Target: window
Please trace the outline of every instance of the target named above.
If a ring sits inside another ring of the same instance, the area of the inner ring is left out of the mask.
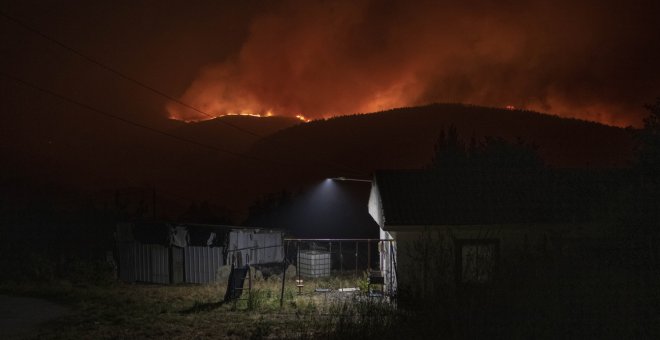
[[[499,253],[499,240],[486,239],[488,240],[456,240],[456,279],[459,284],[483,284],[491,282],[494,276]]]

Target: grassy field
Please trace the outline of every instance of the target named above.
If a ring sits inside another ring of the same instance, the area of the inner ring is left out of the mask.
[[[332,293],[328,295],[314,292],[314,288],[341,285],[348,287],[352,283],[359,284],[358,280],[346,279],[342,282],[335,280],[306,282],[303,294],[299,295],[294,283],[287,281],[282,308],[280,302],[281,281],[254,281],[251,293],[237,302],[222,303],[226,287],[222,284],[167,286],[117,283],[105,286],[76,286],[63,282],[45,285],[14,285],[6,284],[0,287],[0,292],[6,294],[40,297],[69,306],[73,312],[67,317],[45,324],[39,331],[37,338],[64,338],[87,339],[122,338],[160,338],[183,339],[216,338],[317,338],[374,337],[384,332],[393,324],[397,313],[389,304],[381,300],[368,299],[362,294]]]
[[[614,263],[615,255],[585,253],[580,256],[554,257],[543,260],[522,257],[510,271],[501,271],[501,279],[478,289],[458,289],[436,300],[426,297],[412,305],[400,298],[397,308],[382,300],[365,297],[365,276],[337,276],[323,280],[305,280],[304,294],[299,294],[294,281],[289,279],[285,286],[283,303],[280,308],[281,280],[254,280],[251,293],[237,302],[223,303],[226,288],[224,284],[202,285],[146,285],[97,280],[95,284],[71,281],[51,281],[47,284],[0,284],[0,294],[39,297],[68,306],[73,313],[44,325],[34,337],[41,339],[91,339],[126,338],[202,339],[206,338],[253,339],[265,338],[340,339],[420,339],[437,338],[464,339],[487,338],[518,339],[580,339],[584,338],[643,339],[658,339],[660,334],[658,276],[634,266],[634,262]],[[360,287],[360,293],[338,293],[339,287]],[[316,287],[333,289],[327,294],[313,292]]]

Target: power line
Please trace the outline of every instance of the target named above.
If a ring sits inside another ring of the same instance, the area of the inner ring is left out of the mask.
[[[139,86],[155,93],[184,107],[204,115],[211,118],[218,118],[217,115],[210,114],[171,96],[159,90],[123,73],[116,69],[106,65],[68,45],[50,36],[45,34],[20,20],[17,19],[0,10],[0,15],[22,27],[27,30],[75,54],[87,61],[100,67],[114,74]],[[261,138],[263,137],[253,132],[236,125],[220,119],[219,122],[257,138]]]
[[[117,120],[129,125],[147,130],[157,134],[163,135],[176,140],[214,151],[228,154],[237,157],[239,157],[261,162],[268,161],[275,163],[280,163],[273,160],[267,160],[232,151],[185,138],[171,133],[157,129],[131,120],[94,107],[63,95],[47,89],[4,72],[0,70],[0,75],[31,88],[50,95],[64,101],[86,109],[109,118]]]
[[[153,133],[159,134],[179,141],[217,152],[225,153],[238,158],[243,158],[257,162],[268,162],[280,166],[298,169],[295,165],[282,162],[271,159],[267,159],[256,157],[207,144],[179,136],[175,134],[145,125],[106,111],[97,108],[92,106],[47,89],[4,72],[0,70],[0,75],[31,88],[50,95],[64,101],[86,109],[90,111],[109,118],[114,119],[129,125],[147,130]],[[358,173],[356,171],[347,167],[332,163],[325,163],[338,169]]]
[[[123,73],[116,69],[106,65],[68,45],[40,31],[0,10],[0,15],[29,31],[65,49],[91,63],[122,78],[174,102],[185,107],[212,118],[217,118],[217,116],[210,114],[177,99],[159,90]],[[81,103],[69,98],[27,82],[16,77],[3,73],[7,77],[36,89],[85,108],[112,118],[118,119],[135,126],[140,126],[158,133],[169,136],[176,139],[217,151],[227,153],[239,157],[243,157],[255,160],[264,161],[258,158],[205,144],[146,126],[140,124],[118,116],[110,114],[83,103]],[[355,174],[362,174],[362,172],[341,164],[329,161],[324,161],[316,159],[316,162],[320,163]],[[224,120],[217,120],[221,123],[257,138],[264,138],[260,135]],[[274,160],[266,160],[273,163],[281,163]]]

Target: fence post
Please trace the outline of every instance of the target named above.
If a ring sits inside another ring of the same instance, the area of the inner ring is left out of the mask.
[[[340,263],[340,273],[343,274],[343,258],[342,245],[342,241],[339,241]]]
[[[355,274],[357,277],[358,273],[358,254],[359,244],[357,240],[355,243]]]
[[[332,270],[332,241],[328,241],[329,245],[330,262],[330,274]]]
[[[368,251],[367,258],[367,264],[369,272],[371,272],[371,255],[370,240],[367,240],[367,253]]]
[[[282,278],[281,292],[280,301],[280,308],[284,307],[283,306],[284,291],[286,278],[286,274],[287,266],[286,267],[287,251],[288,245],[287,243],[284,247],[283,269]]]

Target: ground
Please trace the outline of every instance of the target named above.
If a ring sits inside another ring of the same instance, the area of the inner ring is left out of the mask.
[[[0,336],[2,339],[27,337],[35,335],[39,326],[48,321],[60,318],[69,314],[70,310],[65,307],[42,299],[0,295]]]
[[[160,338],[183,339],[218,338],[240,339],[250,338],[344,338],[347,332],[372,332],[374,323],[384,320],[391,315],[383,312],[390,309],[383,299],[370,299],[359,293],[315,293],[313,288],[338,284],[319,281],[307,281],[302,295],[298,294],[294,282],[287,282],[282,308],[280,305],[281,281],[267,281],[253,282],[251,294],[236,302],[223,303],[225,286],[220,284],[206,285],[178,285],[174,286],[116,283],[105,286],[76,286],[65,282],[46,285],[0,285],[0,293],[13,295],[4,297],[9,303],[2,306],[3,310],[15,310],[14,316],[32,314],[23,321],[9,323],[11,315],[3,312],[3,329],[11,330],[18,338],[92,338],[96,339],[113,338]],[[343,327],[350,324],[357,327]],[[345,288],[349,282],[343,282]]]

